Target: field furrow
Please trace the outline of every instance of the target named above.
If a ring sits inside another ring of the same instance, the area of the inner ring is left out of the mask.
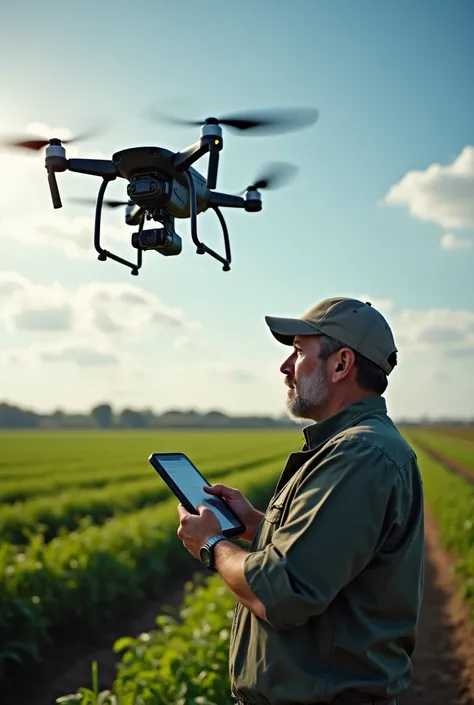
[[[414,441],[436,452],[441,460],[445,459],[455,463],[461,468],[473,474],[474,480],[474,442],[462,437],[457,438],[432,431],[425,431],[418,430],[409,432]]]

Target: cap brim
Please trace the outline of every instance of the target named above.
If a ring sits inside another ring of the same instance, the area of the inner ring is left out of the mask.
[[[272,334],[280,343],[291,346],[293,343],[294,337],[298,335],[318,335],[318,330],[310,324],[300,319],[288,318],[282,318],[269,316],[265,316],[265,320]]]

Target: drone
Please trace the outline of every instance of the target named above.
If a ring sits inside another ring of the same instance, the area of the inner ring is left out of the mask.
[[[277,134],[309,126],[318,119],[318,111],[314,109],[281,111],[264,111],[259,114],[238,114],[220,118],[210,117],[200,121],[153,116],[154,120],[166,121],[177,124],[201,127],[200,139],[178,152],[157,146],[140,146],[123,149],[114,153],[110,159],[67,158],[65,145],[87,138],[90,132],[67,140],[26,137],[2,141],[5,146],[38,151],[45,148],[45,164],[53,208],[58,209],[63,207],[55,174],[68,171],[102,178],[95,204],[94,245],[99,261],[113,260],[131,269],[131,274],[137,276],[142,265],[143,252],[153,250],[164,256],[176,256],[182,252],[182,239],[175,230],[175,219],[189,219],[192,240],[199,255],[208,254],[222,264],[223,271],[230,271],[231,251],[228,229],[221,208],[243,209],[251,214],[262,210],[261,190],[279,187],[295,174],[297,168],[287,163],[273,163],[252,183],[237,195],[216,191],[220,153],[223,148],[223,126],[242,134],[252,133]],[[131,237],[131,246],[138,251],[135,262],[126,260],[101,246],[101,216],[103,206],[110,208],[125,207],[125,224],[136,228]],[[209,247],[198,238],[197,216],[209,209],[215,212],[222,228],[225,255],[220,254]],[[128,200],[103,200],[107,186],[118,178],[126,179]],[[207,153],[209,156],[206,178],[193,165]],[[158,222],[160,226],[144,230],[145,221]],[[90,199],[71,199],[77,202],[95,203]]]

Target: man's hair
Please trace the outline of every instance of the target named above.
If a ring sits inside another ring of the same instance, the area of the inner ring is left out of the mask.
[[[325,361],[332,355],[341,349],[347,347],[352,350],[355,356],[356,380],[360,387],[367,391],[382,395],[386,390],[388,383],[387,376],[383,369],[350,347],[331,337],[326,335],[320,335],[320,350],[319,357]]]

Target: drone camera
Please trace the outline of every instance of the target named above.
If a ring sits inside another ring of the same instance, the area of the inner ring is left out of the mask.
[[[165,256],[169,256],[180,255],[182,248],[182,241],[180,237],[177,233],[166,228],[156,228],[152,229],[139,231],[132,234],[131,243],[134,248],[142,250],[154,250]]]

